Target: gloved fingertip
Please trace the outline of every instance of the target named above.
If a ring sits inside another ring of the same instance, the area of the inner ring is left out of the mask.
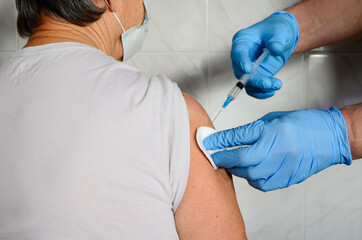
[[[273,55],[277,55],[278,56],[283,54],[285,50],[285,45],[281,40],[277,39],[274,38],[274,39],[269,40],[266,45],[267,45],[267,47]]]
[[[259,99],[266,99],[271,97],[275,94],[275,90],[264,90],[264,91],[257,87],[252,86],[250,85],[246,85],[245,88],[247,94],[252,97]]]
[[[222,153],[223,151],[220,152],[216,152],[212,154],[211,153],[211,157],[215,165],[215,166],[223,168],[228,167],[229,167],[230,163],[229,163],[227,155],[225,158],[225,156],[223,157]]]
[[[218,138],[212,135],[211,135],[207,137],[203,140],[203,144],[202,142],[204,148],[206,149],[204,150],[211,151],[220,149],[220,144],[222,144],[223,143],[217,140]]]
[[[269,191],[265,186],[265,184],[266,180],[264,179],[258,179],[254,180],[248,180],[249,185],[260,191],[265,192]]]
[[[235,77],[239,79],[244,73],[251,73],[253,69],[253,65],[249,56],[243,53],[238,53],[232,52],[231,54],[232,64],[234,72]]]
[[[275,95],[275,91],[270,91],[266,93],[265,93],[258,98],[260,99],[266,99],[271,97]]]
[[[234,75],[237,79],[240,79],[242,75],[243,74],[241,68],[240,70],[240,66],[236,65],[233,61],[232,64]]]
[[[234,75],[236,79],[240,79],[242,75],[243,74],[241,74],[238,72],[234,71]]]
[[[203,146],[204,146],[206,150],[213,150],[212,147],[213,149],[212,145],[211,140],[210,142],[209,138],[205,138],[203,141]]]
[[[248,95],[252,97],[256,98],[258,97],[256,97],[254,92],[246,91]]]
[[[257,98],[258,98],[257,95],[257,93],[253,91],[251,91],[246,88],[245,89],[247,94],[252,97]]]
[[[250,95],[258,99],[262,100],[267,99],[275,95],[275,91],[270,91],[266,92],[254,92],[253,95]]]
[[[273,89],[276,90],[280,90],[282,87],[282,81],[276,78],[272,79],[274,80],[273,85]]]
[[[241,64],[241,68],[242,68],[244,72],[248,74],[252,72],[253,68],[253,65],[251,61],[249,60],[250,61],[245,61]]]
[[[211,157],[216,167],[223,167],[221,166],[220,165],[220,164],[218,160],[220,158],[218,158],[216,153],[215,153],[211,155]]]

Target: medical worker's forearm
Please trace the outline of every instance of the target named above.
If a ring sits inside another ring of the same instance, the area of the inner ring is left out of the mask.
[[[306,0],[285,10],[295,16],[298,22],[300,35],[298,44],[294,52],[301,52],[340,41],[348,38],[362,31],[362,0]]]
[[[346,122],[348,130],[348,138],[353,159],[357,159],[362,158],[362,103],[359,103],[359,104],[348,106],[342,109],[341,110]]]

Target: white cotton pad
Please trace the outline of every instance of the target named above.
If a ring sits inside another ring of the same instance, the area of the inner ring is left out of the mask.
[[[211,156],[213,153],[217,152],[217,150],[206,150],[203,144],[204,139],[213,134],[217,132],[215,129],[208,127],[199,127],[197,130],[196,139],[199,147],[203,152],[204,154],[208,159],[211,164],[214,168],[215,170],[219,168],[215,165],[215,164]]]

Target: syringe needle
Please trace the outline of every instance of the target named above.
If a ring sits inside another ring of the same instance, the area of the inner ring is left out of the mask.
[[[263,52],[259,57],[253,64],[253,68],[252,72],[248,74],[244,73],[237,83],[231,90],[228,95],[227,98],[222,107],[217,114],[210,124],[210,126],[212,126],[214,122],[220,114],[224,108],[225,109],[228,106],[230,102],[234,100],[239,94],[240,92],[244,87],[251,76],[257,71],[259,66],[263,61],[265,57],[269,54],[269,51],[266,47],[265,49],[264,47]]]
[[[211,124],[213,123],[220,114],[224,108],[225,109],[228,106],[230,102],[234,100],[236,98],[247,83],[247,82],[252,75],[258,70],[259,66],[263,61],[265,57],[269,54],[269,51],[266,47],[265,49],[264,47],[263,52],[259,57],[253,64],[253,68],[252,72],[248,74],[244,73],[240,79],[237,83],[230,91],[225,102],[224,103],[222,107],[214,119]]]
[[[214,122],[220,114],[224,108],[221,108],[215,117],[212,121],[211,124],[215,123]]]

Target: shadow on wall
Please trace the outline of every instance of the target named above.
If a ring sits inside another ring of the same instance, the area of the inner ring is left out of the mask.
[[[233,73],[231,57],[230,57],[229,53],[227,54],[219,54],[210,59],[210,79],[212,75],[212,78],[216,81],[212,81],[213,87],[217,89],[220,87],[224,86],[225,84],[230,85],[230,89],[237,81]]]
[[[333,105],[339,108],[349,105],[362,102],[362,70],[360,67],[362,64],[362,59],[359,55],[347,54],[336,54],[332,55],[312,55],[309,60],[308,79],[308,95],[309,107],[316,108],[327,108]]]
[[[212,69],[212,76],[215,77],[225,77],[223,76],[227,73],[233,72],[232,71],[231,59],[225,54],[220,54],[220,57],[219,55],[215,56],[209,58],[209,62],[208,64],[204,64],[200,70],[201,71],[191,75],[188,75],[185,79],[185,76],[181,74],[177,74],[172,80],[178,83],[181,89],[186,91],[192,89],[192,86],[193,88],[195,82],[199,81],[202,76],[203,72],[205,74],[209,73],[209,69]],[[221,86],[224,83],[221,81],[218,82]],[[196,90],[192,92],[196,92],[200,90],[201,89],[193,89]],[[209,74],[208,79],[210,76]]]
[[[172,80],[176,82],[182,91],[190,95],[196,99],[207,109],[209,105],[208,102],[210,89],[210,85],[213,84],[213,88],[219,88],[227,84],[231,86],[235,84],[236,80],[233,74],[231,63],[231,60],[228,54],[212,54],[207,58],[203,59],[201,66],[191,66],[195,69],[189,71],[181,66],[176,72],[169,76]],[[217,81],[213,81],[210,79],[217,79]],[[202,81],[203,78],[206,81]]]
[[[339,42],[326,46],[325,46],[318,48],[312,50],[312,52],[325,51],[340,52],[347,53],[345,52],[352,53],[361,52],[362,50],[362,33],[360,33],[350,38],[343,41]]]
[[[354,55],[349,56],[337,55],[335,60],[332,63],[331,69],[336,69],[341,68],[344,70],[340,71],[336,70],[335,72],[337,81],[337,87],[339,90],[336,96],[337,96],[335,102],[336,106],[340,108],[345,106],[362,102],[362,70],[360,66],[362,66],[362,60],[360,56],[352,56]]]

